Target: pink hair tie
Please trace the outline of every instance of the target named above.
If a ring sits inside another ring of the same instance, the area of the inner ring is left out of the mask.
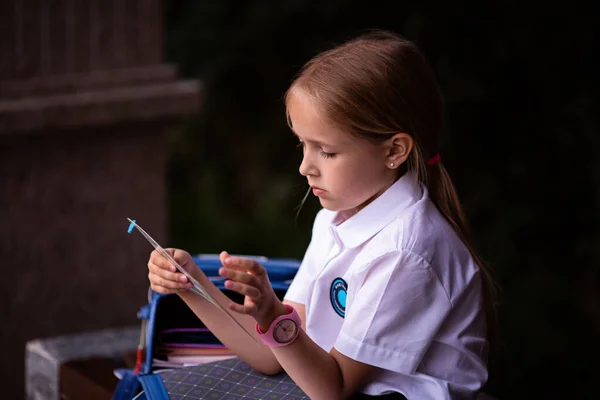
[[[427,160],[427,165],[432,166],[430,165],[434,165],[440,162],[441,161],[441,157],[439,153],[436,154]]]

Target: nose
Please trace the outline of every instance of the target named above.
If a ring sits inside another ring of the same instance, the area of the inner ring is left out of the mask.
[[[310,175],[311,176],[313,176],[317,174],[317,169],[315,165],[311,160],[309,156],[305,150],[302,161],[299,168],[299,171],[301,175],[306,177]]]

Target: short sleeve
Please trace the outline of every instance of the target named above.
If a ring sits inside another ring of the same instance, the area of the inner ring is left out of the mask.
[[[328,211],[322,208],[317,214],[313,226],[311,240],[303,258],[301,265],[283,299],[306,305],[309,294],[322,261],[322,256],[320,251],[325,241],[324,235],[328,224]]]
[[[363,272],[364,276],[362,283],[356,290],[348,293],[352,298],[347,307],[345,318],[339,335],[334,346],[339,352],[355,360],[399,373],[414,373],[434,337],[451,309],[450,300],[434,271],[424,259],[414,253],[403,251],[394,251],[378,258]]]

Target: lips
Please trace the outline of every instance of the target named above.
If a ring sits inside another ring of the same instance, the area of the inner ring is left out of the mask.
[[[311,186],[313,193],[315,196],[319,196],[325,193],[326,192],[325,190],[315,186]]]

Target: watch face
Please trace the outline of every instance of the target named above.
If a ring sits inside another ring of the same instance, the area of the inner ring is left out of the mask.
[[[295,337],[297,329],[298,329],[296,324],[293,320],[289,319],[282,319],[276,326],[273,332],[273,336],[275,340],[279,343],[286,343],[290,341]]]

